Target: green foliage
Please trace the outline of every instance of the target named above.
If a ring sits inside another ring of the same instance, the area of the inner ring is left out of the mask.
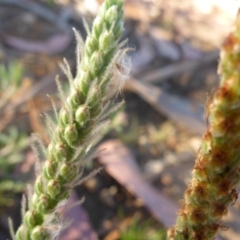
[[[0,86],[0,91],[6,90],[7,88],[11,87],[17,90],[21,83],[23,73],[23,69],[22,65],[18,62],[12,62],[7,68],[4,64],[0,65],[0,79],[1,77]]]
[[[139,223],[138,222],[136,218],[133,218],[130,225],[129,225],[127,229],[121,231],[120,234],[120,240],[137,240],[135,239],[142,240],[165,240],[166,238],[166,231],[163,229],[157,229],[159,230],[153,229],[153,221],[149,220],[145,220]]]
[[[8,179],[9,180],[4,180],[0,178],[0,213],[5,210],[6,207],[11,207],[14,203],[14,198],[16,193],[20,193],[24,190],[25,186],[25,184],[21,182]]]
[[[10,127],[0,133],[0,211],[3,211],[6,206],[11,206],[14,202],[14,194],[22,192],[25,186],[24,182],[17,181],[12,173],[14,166],[18,163],[22,162],[24,159],[22,152],[29,144],[28,139],[24,134],[20,133],[16,127]],[[10,99],[14,97],[14,95],[18,90],[21,85],[23,70],[22,66],[17,62],[13,62],[7,66],[3,65],[0,65],[0,99],[1,97],[0,106],[0,112],[4,113],[3,112],[4,107],[8,105]]]
[[[9,101],[13,98],[16,93],[21,85],[21,82],[23,73],[23,69],[21,64],[17,62],[13,62],[6,66],[2,64],[0,66],[0,99],[1,97],[0,106],[0,112],[2,112],[4,108],[8,105]]]
[[[45,0],[46,3],[51,6],[54,4],[54,0]]]
[[[16,127],[11,127],[5,132],[7,133],[0,133],[0,174],[1,176],[8,175],[11,170],[12,170],[13,165],[22,161],[23,160],[23,156],[20,152],[27,147],[29,143],[27,138],[24,134],[19,132]]]

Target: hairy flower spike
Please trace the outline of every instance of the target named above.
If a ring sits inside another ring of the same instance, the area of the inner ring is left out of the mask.
[[[221,54],[221,59],[218,71],[221,75],[221,84],[214,97],[212,102],[208,107],[210,125],[203,137],[202,141],[202,145],[197,157],[192,175],[192,180],[185,192],[183,209],[181,209],[175,226],[168,231],[168,240],[209,240],[213,238],[219,228],[221,228],[221,219],[227,212],[227,207],[235,202],[237,195],[235,188],[239,183],[240,179],[239,171],[240,167],[240,154],[239,150],[240,142],[240,73],[239,69],[240,63],[239,53],[240,45],[240,14],[238,14],[235,26],[235,30],[230,34],[222,45]]]
[[[46,162],[41,166],[37,172],[37,179],[34,186],[34,191],[29,200],[29,207],[28,211],[23,211],[23,222],[17,231],[15,236],[15,240],[46,240],[55,239],[59,234],[60,228],[54,227],[50,230],[51,226],[55,226],[56,222],[59,222],[58,215],[55,214],[58,206],[69,197],[73,187],[82,182],[81,176],[85,162],[89,158],[88,153],[95,140],[95,136],[106,119],[101,114],[103,109],[107,109],[111,112],[108,108],[111,102],[110,97],[117,93],[116,88],[111,86],[121,86],[122,79],[127,77],[120,72],[116,74],[116,65],[124,61],[127,49],[122,49],[123,44],[118,43],[123,30],[123,0],[107,0],[100,8],[97,16],[93,24],[91,32],[85,22],[85,27],[88,34],[85,45],[81,36],[75,31],[77,42],[77,73],[74,79],[72,75],[66,59],[61,67],[70,83],[69,96],[65,96],[58,78],[56,81],[62,103],[62,108],[58,114],[53,99],[52,102],[57,122],[57,127],[47,115],[46,117],[51,137],[51,141],[46,151]],[[124,67],[128,68],[125,63]]]

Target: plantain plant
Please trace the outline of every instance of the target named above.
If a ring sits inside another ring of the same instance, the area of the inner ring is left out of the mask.
[[[102,5],[95,20],[91,31],[85,22],[85,27],[88,34],[85,45],[79,33],[75,30],[77,45],[77,69],[75,79],[71,73],[70,68],[65,59],[62,68],[68,79],[70,84],[69,95],[65,96],[58,78],[56,80],[62,103],[62,109],[58,113],[52,100],[56,121],[52,122],[51,118],[46,115],[46,119],[49,132],[51,137],[51,141],[47,148],[42,144],[40,139],[37,137],[47,160],[42,164],[37,161],[36,170],[36,180],[33,188],[29,187],[28,198],[28,202],[23,196],[22,209],[22,223],[15,234],[11,230],[13,239],[18,240],[33,240],[56,239],[63,226],[60,223],[59,214],[57,213],[58,207],[62,205],[69,196],[73,187],[79,184],[84,180],[81,177],[84,165],[88,157],[91,147],[97,139],[96,134],[101,129],[109,114],[117,110],[123,103],[112,105],[111,97],[115,96],[121,87],[129,71],[129,61],[126,55],[127,49],[122,48],[125,42],[119,43],[120,38],[123,30],[123,0],[106,0]],[[37,148],[33,144],[33,148],[37,160],[38,156]]]
[[[17,163],[23,162],[24,158],[22,152],[28,145],[28,138],[21,133],[15,127],[11,127],[7,129],[6,133],[0,133],[0,213],[3,213],[6,208],[12,206],[14,203],[15,194],[23,191],[25,187],[25,183],[22,181],[17,181],[16,178],[12,172]]]
[[[85,25],[88,35],[85,44],[79,34],[75,31],[77,42],[77,71],[74,79],[65,59],[62,68],[70,83],[69,95],[65,97],[60,83],[57,78],[57,83],[62,103],[62,109],[58,113],[53,102],[56,121],[54,122],[46,115],[51,141],[47,149],[37,137],[46,157],[44,164],[37,162],[36,167],[36,180],[33,188],[29,188],[28,201],[23,196],[22,209],[22,223],[15,235],[12,230],[12,236],[14,240],[41,240],[56,239],[64,225],[62,227],[57,210],[69,196],[73,187],[81,183],[85,179],[81,179],[83,167],[88,159],[90,150],[96,139],[96,134],[101,128],[109,114],[117,109],[121,104],[115,104],[113,108],[111,97],[115,96],[121,87],[129,71],[129,61],[126,55],[127,49],[122,48],[125,43],[118,43],[123,30],[123,0],[106,0],[101,7],[93,24],[92,31]],[[177,219],[176,225],[168,231],[168,240],[211,240],[221,226],[221,219],[227,212],[227,207],[235,202],[237,195],[235,188],[240,180],[240,155],[238,150],[240,142],[240,114],[240,74],[239,70],[240,60],[240,15],[238,15],[235,25],[235,30],[227,38],[222,47],[219,68],[221,76],[221,84],[208,108],[209,114],[209,126],[204,136],[193,171],[193,176],[184,195],[184,203]],[[38,154],[34,145],[33,147],[37,161]]]
[[[240,63],[240,15],[238,12],[234,31],[229,34],[222,46],[221,51],[221,57],[218,70],[221,77],[221,81],[220,86],[216,92],[211,103],[207,108],[209,116],[209,126],[203,137],[201,147],[198,153],[194,168],[192,174],[192,179],[185,192],[184,199],[183,208],[179,211],[176,225],[168,231],[168,239],[183,240],[209,240],[213,239],[218,229],[223,227],[221,218],[227,213],[227,207],[235,202],[238,195],[235,189],[240,180],[240,154],[239,150],[240,142],[240,73],[239,69]]]
[[[12,116],[6,110],[12,102],[12,101],[16,96],[19,90],[22,86],[23,69],[21,65],[17,62],[13,62],[7,66],[0,64],[0,114],[1,118],[0,135],[0,214],[2,214],[6,211],[6,207],[11,207],[14,203],[16,193],[21,193],[25,187],[25,183],[22,181],[17,181],[15,176],[13,170],[17,163],[23,162],[24,158],[22,151],[27,148],[28,144],[28,138],[21,132],[16,128],[12,126],[8,126],[8,122],[11,122]]]

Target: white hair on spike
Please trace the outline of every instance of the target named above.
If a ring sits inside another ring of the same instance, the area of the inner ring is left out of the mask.
[[[21,218],[23,222],[24,218],[24,217],[26,213],[27,207],[27,200],[25,195],[23,193],[21,204]]]
[[[74,82],[71,70],[69,65],[66,59],[64,57],[63,59],[63,63],[58,64],[60,65],[60,67],[67,78],[69,82],[69,84],[72,88],[74,86]]]
[[[106,111],[102,113],[99,117],[99,121],[100,121],[104,120],[112,114],[116,113],[124,104],[126,102],[122,101],[118,103],[117,103],[113,106],[109,106],[106,110]]]
[[[120,74],[120,75],[124,82],[122,83],[125,83],[125,80],[129,78],[130,73],[132,65],[131,67],[131,59],[126,53],[120,60],[118,64],[120,65],[117,68]]]
[[[96,169],[95,169],[86,176],[78,180],[74,183],[73,182],[73,187],[75,187],[82,184],[84,182],[92,178],[100,172],[103,168],[104,167],[100,167]]]
[[[76,50],[76,54],[77,66],[80,66],[80,62],[82,57],[84,56],[84,52],[85,44],[83,39],[80,33],[74,28],[73,29],[76,39],[77,45]]]
[[[55,117],[57,122],[58,122],[58,113],[56,104],[54,100],[51,96],[47,94],[47,96],[50,100],[53,108]]]
[[[11,218],[8,218],[8,222],[10,233],[12,240],[16,240],[16,239],[14,231],[13,222]]]

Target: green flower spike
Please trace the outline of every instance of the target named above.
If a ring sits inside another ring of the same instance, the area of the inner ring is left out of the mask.
[[[211,104],[208,106],[209,118],[209,127],[203,137],[202,144],[197,157],[192,175],[192,179],[188,186],[184,196],[184,203],[182,209],[179,211],[176,225],[168,231],[168,240],[209,240],[213,239],[219,228],[223,228],[221,221],[222,217],[227,213],[227,207],[235,202],[237,198],[237,193],[235,189],[240,180],[240,153],[239,149],[240,143],[240,73],[239,69],[240,63],[240,14],[238,14],[234,30],[227,38],[223,44],[221,51],[221,59],[219,65],[219,74],[221,74],[221,83],[219,88],[215,94]]]
[[[56,127],[47,115],[46,117],[51,137],[51,142],[45,151],[46,157],[46,162],[37,169],[37,178],[33,190],[29,192],[28,208],[23,204],[22,215],[23,221],[13,238],[15,240],[44,240],[55,239],[61,229],[56,227],[55,223],[60,222],[56,213],[58,206],[64,203],[63,200],[69,197],[72,188],[81,182],[81,178],[82,168],[88,156],[91,145],[105,118],[111,112],[114,107],[109,98],[116,95],[119,90],[129,71],[129,62],[126,56],[128,49],[122,49],[124,42],[119,45],[119,39],[123,31],[123,6],[124,0],[107,0],[102,5],[94,22],[91,33],[86,23],[85,25],[88,35],[85,45],[79,33],[74,30],[77,41],[77,73],[74,80],[65,59],[64,64],[61,66],[70,83],[70,88],[69,95],[65,97],[58,79],[57,82],[59,91],[62,102],[62,108],[58,114],[54,102],[53,105],[57,121]],[[119,65],[124,71],[119,71]]]

